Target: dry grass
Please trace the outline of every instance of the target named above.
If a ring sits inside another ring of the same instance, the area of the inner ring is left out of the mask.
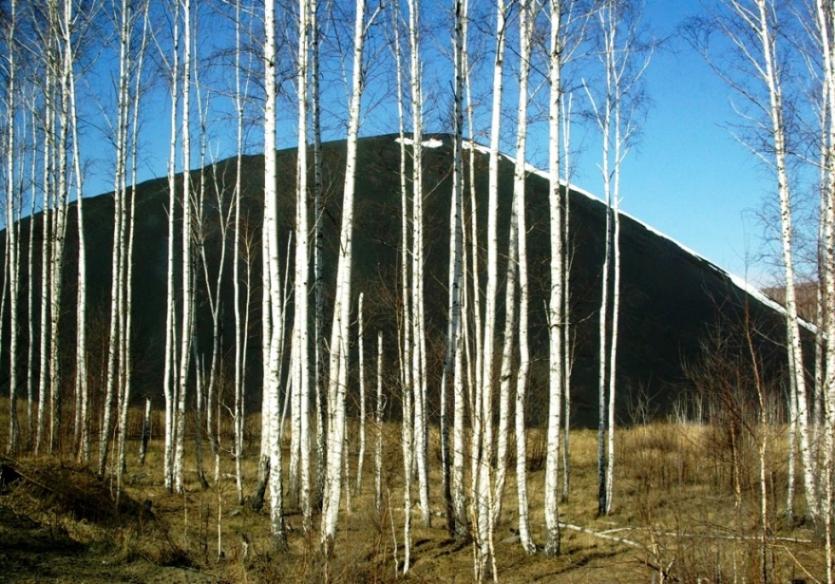
[[[334,556],[326,560],[319,551],[318,533],[305,534],[296,500],[287,498],[290,551],[276,552],[273,548],[266,514],[237,503],[234,484],[234,465],[227,451],[221,456],[221,481],[213,482],[213,457],[204,443],[208,490],[200,487],[193,458],[187,461],[185,495],[171,495],[162,488],[161,442],[152,440],[145,466],[138,466],[136,441],[130,441],[125,493],[131,510],[118,513],[119,520],[100,520],[77,515],[67,504],[36,489],[18,487],[0,499],[0,509],[12,509],[16,517],[61,533],[55,542],[74,542],[85,550],[66,570],[78,570],[78,575],[64,574],[68,581],[153,581],[294,582],[389,582],[395,580],[395,537],[398,557],[402,560],[403,492],[398,425],[385,425],[384,510],[379,518],[373,509],[373,449],[369,440],[362,493],[351,493],[351,512],[342,511]],[[760,579],[758,469],[752,441],[740,439],[734,456],[722,428],[707,425],[650,424],[617,431],[615,500],[612,515],[596,517],[596,434],[582,429],[571,435],[572,483],[570,495],[560,508],[563,521],[637,543],[637,547],[565,529],[560,557],[526,556],[514,538],[517,516],[515,480],[512,471],[508,478],[501,523],[494,534],[500,582],[645,582],[661,576],[684,582]],[[824,576],[822,542],[808,525],[788,525],[781,519],[785,496],[784,429],[771,428],[768,468],[769,510],[768,574],[775,581]],[[430,436],[432,527],[422,527],[416,512],[413,521],[413,567],[405,582],[472,581],[472,546],[451,540],[444,527],[437,435]],[[90,474],[67,463],[28,458],[20,461],[22,468],[98,493],[102,506],[112,505],[109,482],[95,484]],[[543,434],[531,429],[529,436],[529,494],[535,542],[543,542]],[[254,489],[258,439],[249,435],[244,469],[246,494]],[[86,558],[112,567],[106,579],[96,580],[81,564]],[[221,556],[217,552],[218,502],[222,519]],[[0,526],[11,533],[17,529],[0,515]],[[132,435],[138,435],[138,410],[131,421]],[[149,505],[153,512],[152,519],[135,510]],[[231,446],[231,436],[224,430],[222,449]],[[351,449],[351,476],[356,473],[355,449]],[[43,575],[30,581],[63,581]],[[258,428],[254,418],[246,427]]]

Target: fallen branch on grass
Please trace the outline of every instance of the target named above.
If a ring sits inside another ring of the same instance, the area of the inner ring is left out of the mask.
[[[647,554],[656,555],[646,546],[639,542],[617,536],[611,535],[611,532],[616,530],[608,530],[604,532],[595,531],[589,528],[584,527],[568,523],[560,522],[559,524],[561,528],[572,530],[597,538],[628,546],[634,548],[644,550]],[[638,561],[651,570],[659,572],[665,579],[670,576],[669,572],[672,566],[672,562],[665,568],[659,564],[645,558]],[[623,530],[627,528],[620,528],[618,530]]]
[[[655,535],[659,536],[686,539],[704,539],[750,541],[762,541],[762,535],[751,535],[718,533],[712,532],[696,533],[661,531],[654,531]],[[783,536],[777,536],[771,535],[766,537],[766,541],[773,542],[800,544],[814,544],[813,540],[809,539]],[[617,532],[626,531],[651,531],[653,528],[645,527],[620,527],[595,533],[602,536]]]
[[[624,538],[612,535],[610,533],[594,531],[592,529],[572,524],[560,522],[559,524],[561,528],[563,528],[583,533],[591,536],[636,548],[646,549],[644,545],[638,542]]]

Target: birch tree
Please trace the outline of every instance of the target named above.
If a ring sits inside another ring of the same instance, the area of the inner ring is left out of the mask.
[[[234,408],[233,412],[234,432],[234,449],[236,489],[239,504],[243,502],[243,487],[242,466],[244,418],[245,414],[243,372],[246,363],[243,345],[246,331],[242,331],[241,300],[240,295],[240,253],[242,244],[241,235],[241,202],[244,110],[241,82],[241,41],[242,13],[241,8],[242,0],[236,0],[235,5],[235,56],[234,60],[235,74],[235,84],[234,103],[236,115],[236,142],[235,183],[233,197],[234,214],[232,271],[233,287],[233,303],[235,335],[234,348]]]
[[[519,534],[522,547],[529,554],[536,550],[530,533],[527,492],[527,461],[525,407],[530,365],[530,353],[528,341],[529,300],[528,291],[526,198],[525,187],[526,172],[525,168],[527,137],[528,82],[531,64],[533,24],[535,20],[536,8],[527,0],[521,4],[519,16],[519,55],[520,61],[519,84],[519,102],[517,112],[516,161],[514,172],[514,189],[513,198],[515,206],[517,245],[515,252],[518,265],[519,299],[519,322],[518,326],[519,362],[516,378],[515,412],[516,472]],[[513,261],[513,249],[509,261]]]
[[[15,193],[14,182],[15,178],[14,159],[16,150],[15,121],[15,34],[17,1],[12,0],[10,10],[6,40],[8,53],[7,58],[8,67],[6,105],[6,225],[6,250],[8,269],[6,278],[10,283],[10,324],[9,361],[9,437],[6,450],[12,455],[18,451],[19,427],[17,412],[17,364],[18,356],[17,349],[18,333],[17,329],[18,301],[18,244],[16,239],[15,216]]]
[[[383,384],[382,380],[383,372],[383,333],[379,331],[377,337],[377,373],[375,419],[376,434],[375,447],[375,509],[379,515],[382,509],[382,477],[383,455],[383,421],[385,406],[383,395]]]
[[[69,104],[68,93],[69,74],[65,63],[61,68],[58,77],[60,88],[60,98],[57,109],[58,125],[56,152],[57,162],[56,213],[53,228],[52,244],[50,290],[49,355],[49,403],[50,409],[49,452],[53,454],[59,447],[61,428],[61,405],[62,399],[61,364],[59,359],[61,310],[61,301],[63,285],[63,269],[66,233],[67,229],[68,171],[67,165],[68,115]],[[60,34],[60,19],[57,2],[49,5],[49,18],[56,35]]]
[[[516,255],[519,232],[517,214],[519,210],[517,204],[518,191],[516,185],[516,168],[514,174],[514,185],[509,227],[507,260],[505,274],[505,309],[502,350],[499,371],[499,417],[497,437],[496,470],[495,485],[493,496],[492,522],[495,526],[501,513],[503,492],[506,479],[508,438],[510,423],[510,403],[511,371],[513,356],[513,346],[516,324],[518,263]],[[528,32],[522,30],[525,7],[521,7],[519,18],[520,28],[520,38]],[[522,165],[522,189],[524,189],[524,156],[516,161],[516,167]],[[527,99],[520,92],[519,107]],[[518,118],[517,124],[526,125],[526,120]],[[520,130],[517,126],[517,149]],[[520,62],[520,67],[529,66]],[[527,71],[523,74],[527,77]],[[525,109],[522,114],[526,115]]]
[[[483,580],[489,558],[493,560],[493,574],[495,579],[495,557],[492,551],[494,501],[492,468],[493,450],[493,394],[495,325],[498,279],[498,235],[497,222],[499,163],[499,147],[501,127],[501,109],[503,86],[503,74],[506,22],[506,8],[503,0],[496,0],[496,47],[493,68],[491,120],[488,177],[487,226],[486,230],[487,246],[485,298],[485,309],[483,327],[483,347],[481,385],[481,428],[477,486],[474,496],[476,500],[477,534],[477,578]]]
[[[183,174],[182,198],[181,265],[182,292],[180,345],[176,421],[176,437],[174,457],[174,488],[179,494],[183,489],[183,466],[186,398],[188,383],[191,353],[193,306],[191,243],[192,229],[191,191],[190,106],[191,80],[191,0],[183,0],[183,27],[184,31],[182,93],[182,158],[184,167]]]
[[[36,101],[33,90],[30,107],[31,111],[31,145],[32,149],[31,160],[31,184],[28,243],[27,250],[27,309],[28,323],[27,338],[26,377],[27,405],[27,447],[31,449],[34,445],[33,407],[34,403],[34,374],[33,367],[36,344],[34,338],[35,313],[34,306],[34,293],[35,281],[33,265],[35,243],[34,236],[36,195],[37,191],[36,187],[38,138],[36,118]]]
[[[411,493],[413,450],[412,374],[411,365],[412,346],[411,341],[411,302],[409,270],[410,229],[409,216],[409,199],[406,181],[406,142],[404,126],[403,67],[401,55],[400,26],[400,2],[395,2],[392,14],[392,27],[394,31],[393,47],[395,62],[399,141],[399,179],[401,206],[401,243],[400,250],[401,272],[401,285],[402,339],[400,347],[400,379],[402,407],[401,442],[404,477],[403,497],[404,501],[404,549],[403,574],[408,573],[411,559]]]
[[[813,52],[803,56],[813,80],[820,83],[814,106],[819,126],[819,217],[817,250],[818,280],[816,295],[816,326],[814,368],[814,394],[812,398],[811,441],[823,446],[823,458],[818,460],[816,492],[823,517],[824,544],[827,582],[833,582],[832,508],[833,502],[833,446],[835,442],[835,375],[835,345],[829,341],[835,333],[835,287],[833,266],[835,259],[835,177],[833,170],[835,150],[835,56],[835,21],[831,5],[821,0],[816,0],[813,8],[816,27],[811,31]],[[794,449],[794,433],[800,429],[799,395],[795,377],[789,395],[791,410],[789,448]],[[789,491],[786,509],[786,518],[793,518],[793,493]],[[781,205],[782,242],[785,249],[785,227]],[[793,461],[790,457],[790,471],[794,472]],[[779,36],[775,31],[774,47]],[[796,361],[790,373],[796,372]],[[793,360],[793,352],[789,351],[788,357]],[[773,110],[774,100],[770,99],[769,103]],[[788,301],[788,285],[785,296]],[[765,498],[761,504],[765,510]],[[804,467],[804,480],[807,471]],[[807,489],[807,506],[809,494]]]
[[[786,298],[787,342],[791,359],[794,364],[792,372],[795,380],[801,460],[808,513],[814,518],[819,514],[819,510],[809,433],[806,388],[806,379],[800,335],[796,298],[793,247],[793,231],[790,187],[788,173],[782,85],[776,62],[776,38],[773,31],[776,8],[767,0],[756,0],[756,14],[749,12],[741,1],[732,0],[732,6],[740,18],[750,25],[752,18],[758,33],[762,55],[761,61],[753,63],[768,91],[769,101],[769,113],[774,153],[774,166],[776,174],[780,212],[781,239],[786,288]]]
[[[558,555],[560,550],[560,534],[558,492],[558,471],[564,374],[563,369],[563,277],[564,263],[560,190],[560,107],[563,39],[561,28],[561,0],[550,0],[550,40],[548,66],[549,90],[549,199],[550,245],[550,290],[548,310],[549,344],[549,406],[547,436],[544,501],[545,507],[546,538],[545,553],[549,555]]]
[[[46,416],[48,360],[47,349],[47,341],[50,303],[49,296],[51,272],[50,265],[52,256],[51,251],[51,238],[53,218],[51,203],[52,175],[51,171],[53,159],[52,155],[53,131],[52,124],[53,120],[54,76],[51,32],[48,32],[45,47],[45,76],[43,92],[44,110],[42,128],[43,134],[42,175],[43,179],[42,206],[42,224],[41,271],[39,341],[38,409],[34,445],[34,451],[36,455],[40,452],[40,448],[45,431]]]
[[[828,584],[833,582],[833,546],[832,542],[833,504],[833,447],[835,439],[835,345],[830,340],[835,337],[835,257],[835,172],[832,167],[835,162],[835,79],[835,16],[830,5],[820,0],[815,3],[817,24],[823,66],[821,100],[821,158],[823,162],[821,169],[819,251],[822,268],[818,276],[821,283],[818,288],[819,314],[823,312],[823,322],[819,321],[818,344],[819,348],[825,333],[827,340],[816,357],[815,367],[816,381],[820,378],[821,408],[827,412],[823,421],[824,467],[823,512],[825,541],[826,575]]]
[[[563,280],[563,316],[565,323],[563,331],[564,361],[563,369],[564,375],[564,403],[563,464],[563,478],[562,497],[563,501],[567,501],[569,496],[571,468],[570,447],[571,382],[571,373],[573,361],[573,350],[572,335],[570,281],[572,259],[571,254],[572,245],[570,227],[570,207],[571,171],[570,160],[571,114],[573,94],[569,91],[566,98],[564,93],[561,104],[561,112],[563,157],[562,164],[566,194],[564,199],[563,218],[563,233],[565,261]]]
[[[313,256],[314,288],[313,332],[314,362],[314,383],[316,418],[316,469],[317,473],[316,496],[317,505],[321,504],[324,488],[325,464],[325,422],[323,402],[325,371],[324,269],[323,262],[324,240],[324,228],[323,224],[324,212],[320,109],[319,50],[320,38],[318,22],[318,0],[310,0],[310,103],[313,146],[313,206],[315,215],[314,224],[314,252]]]
[[[460,364],[461,314],[461,286],[463,243],[463,224],[462,220],[464,183],[462,150],[463,146],[463,34],[464,0],[456,0],[453,39],[454,108],[453,113],[454,128],[452,189],[450,203],[450,216],[448,325],[446,336],[446,350],[441,381],[441,430],[444,491],[448,529],[452,535],[463,538],[466,534],[466,519],[463,489],[464,401]],[[450,456],[446,412],[448,377],[453,388],[453,448],[452,477],[450,477]]]
[[[78,127],[78,114],[74,68],[74,52],[72,42],[72,28],[73,16],[72,1],[64,0],[64,29],[65,59],[69,59],[69,77],[68,82],[73,150],[74,170],[76,185],[76,202],[78,241],[76,316],[77,337],[76,342],[76,364],[75,387],[77,408],[76,417],[78,421],[75,446],[78,450],[78,459],[86,463],[89,459],[90,438],[89,419],[89,392],[87,375],[86,310],[87,301],[86,288],[86,265],[87,259],[83,207],[84,190]]]
[[[119,402],[118,438],[117,451],[117,497],[121,490],[123,474],[126,467],[126,439],[132,383],[132,365],[131,348],[133,280],[133,253],[135,230],[135,221],[139,116],[143,65],[149,30],[149,2],[145,2],[143,9],[141,40],[132,74],[134,82],[133,95],[127,94],[126,99],[132,99],[132,106],[129,105],[125,114],[124,130],[125,148],[130,144],[130,163],[125,151],[125,176],[129,164],[131,175],[131,185],[129,199],[123,201],[123,212],[125,216],[122,226],[120,259],[121,275],[121,324],[120,355],[119,360],[121,371],[121,394]],[[123,197],[127,197],[127,188],[123,186]]]
[[[168,218],[166,319],[163,387],[165,402],[164,479],[166,490],[172,491],[174,487],[174,477],[175,407],[177,392],[176,372],[174,355],[176,342],[175,329],[175,286],[174,281],[175,239],[176,178],[175,171],[177,136],[177,131],[179,52],[179,0],[176,0],[173,20],[172,53],[169,64],[170,80],[170,126],[169,151],[167,171],[168,193]]]
[[[123,392],[121,427],[119,450],[119,464],[121,469],[126,468],[125,455],[125,446],[128,408],[130,401],[133,379],[132,333],[133,327],[133,265],[136,222],[136,207],[140,114],[143,81],[144,63],[150,31],[150,1],[146,0],[142,6],[142,29],[133,77],[134,82],[132,100],[130,150],[131,185],[128,206],[127,239],[124,251],[124,269],[123,273],[124,283],[124,333],[122,341],[124,387]]]
[[[208,119],[211,91],[205,92],[205,98],[199,74],[198,44],[195,40],[194,47],[195,57],[192,64],[199,123],[199,183],[195,209],[195,220],[200,259],[212,323],[211,351],[205,401],[206,407],[205,428],[212,453],[217,455],[219,435],[215,431],[215,409],[213,404],[219,403],[219,378],[219,371],[221,364],[221,318],[223,307],[221,291],[225,272],[228,232],[234,205],[225,203],[226,188],[218,174],[217,163],[212,155],[211,174],[219,235],[219,255],[216,272],[214,278],[210,278],[206,247],[205,219],[206,165],[206,153],[208,146]],[[198,448],[201,443],[202,432],[200,428],[202,417],[198,416],[197,432]],[[202,400],[197,400],[198,409],[202,408]],[[198,475],[203,476],[202,466],[198,468]]]
[[[281,436],[279,430],[278,391],[279,379],[279,336],[282,332],[276,324],[281,318],[282,302],[278,250],[277,196],[276,139],[276,85],[275,9],[273,0],[266,0],[264,15],[265,36],[264,47],[264,83],[266,94],[264,113],[264,146],[265,150],[264,197],[263,253],[267,263],[262,285],[269,291],[268,306],[272,325],[269,330],[268,359],[265,363],[264,388],[268,409],[262,410],[268,429],[270,474],[269,478],[271,531],[275,546],[279,548],[286,548],[286,538],[283,508]]]
[[[364,360],[364,348],[363,346],[364,340],[363,306],[364,292],[359,293],[357,308],[358,324],[358,334],[357,338],[359,361],[359,448],[357,459],[356,484],[356,491],[358,495],[361,491],[362,483],[363,465],[365,452],[366,432],[366,400],[365,383]]]
[[[331,549],[334,542],[342,484],[342,452],[345,435],[345,398],[348,362],[348,340],[350,313],[352,242],[356,163],[356,154],[362,92],[363,49],[366,32],[376,16],[379,9],[372,14],[367,24],[365,20],[365,0],[357,0],[356,5],[353,41],[352,79],[349,108],[345,177],[343,189],[343,200],[333,320],[331,329],[328,380],[328,421],[326,471],[321,530],[321,543],[325,549]]]
[[[414,429],[413,433],[415,462],[418,476],[418,495],[423,525],[429,526],[431,521],[426,453],[427,445],[426,394],[424,300],[423,287],[424,275],[423,252],[423,167],[422,161],[423,111],[420,50],[420,0],[407,0],[410,56],[410,87],[413,131],[412,142],[413,149],[412,164],[412,193],[411,294],[411,341],[411,369],[414,415]]]
[[[788,118],[793,107],[786,102],[784,90],[785,71],[778,45],[782,37],[779,27],[780,4],[769,0],[724,0],[721,5],[723,9],[707,24],[726,38],[743,67],[738,77],[719,67],[714,67],[720,77],[729,84],[753,111],[758,130],[763,133],[756,138],[767,144],[767,149],[752,148],[756,155],[772,169],[775,179],[780,218],[780,245],[785,283],[786,332],[788,368],[795,388],[797,408],[797,430],[807,512],[811,519],[819,518],[821,511],[811,442],[806,379],[795,288],[796,272],[795,230],[793,225],[792,190],[789,169],[790,164],[787,144]],[[823,46],[824,67],[832,67],[831,25],[821,28],[829,32]],[[821,26],[821,9],[826,20],[828,8],[815,2],[819,30]],[[693,35],[695,43],[701,49],[706,50],[704,35]],[[833,94],[829,88],[830,114]],[[831,375],[832,369],[827,360],[826,369]]]
[[[304,519],[305,530],[310,530],[311,524],[309,453],[309,384],[310,378],[308,308],[309,280],[308,210],[307,153],[307,104],[309,33],[309,0],[299,0],[298,60],[297,64],[298,128],[296,204],[294,313],[294,335],[293,390],[298,404],[292,414],[299,419],[292,425],[298,436],[298,447],[300,451],[300,501]],[[296,467],[291,463],[291,472]]]
[[[125,184],[127,144],[128,94],[131,17],[127,1],[122,0],[118,9],[119,51],[119,74],[117,88],[117,108],[115,125],[114,214],[114,221],[111,263],[110,316],[106,373],[105,401],[99,443],[98,474],[104,473],[109,452],[113,418],[114,400],[118,404],[117,392],[121,393],[122,365],[120,361],[121,347],[123,304],[123,238],[124,232],[123,225],[126,218],[125,207]]]
[[[617,386],[617,359],[620,305],[621,260],[620,255],[620,188],[623,163],[634,140],[642,105],[641,79],[650,62],[652,46],[641,42],[638,37],[638,5],[620,0],[603,2],[596,14],[601,46],[599,51],[602,75],[597,94],[585,84],[585,90],[592,108],[593,118],[601,134],[601,170],[607,217],[599,322],[599,366],[598,375],[599,409],[598,448],[598,514],[608,514],[612,510],[614,475],[614,441]],[[606,317],[611,304],[611,318]]]

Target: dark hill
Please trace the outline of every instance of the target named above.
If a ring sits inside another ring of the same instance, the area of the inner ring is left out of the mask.
[[[782,339],[784,327],[779,309],[737,285],[727,273],[630,217],[622,216],[622,309],[618,380],[620,389],[619,414],[624,419],[636,392],[651,396],[660,411],[667,410],[680,391],[689,388],[684,366],[699,361],[700,348],[717,323],[741,323],[746,303],[759,330],[758,342],[777,374],[783,360],[781,347],[766,339]],[[396,335],[400,237],[399,148],[393,135],[362,139],[359,143],[354,258],[354,296],[364,291],[369,344],[376,329],[383,329],[387,345],[386,366],[392,374],[397,362]],[[157,179],[138,184],[134,279],[134,396],[149,395],[161,405],[167,242],[167,180]],[[597,333],[605,212],[602,202],[579,191],[571,191],[571,293],[576,334],[575,365],[572,372],[575,420],[590,425],[596,420]],[[426,307],[430,388],[436,388],[442,358],[447,298],[448,228],[452,152],[450,136],[439,136],[443,146],[425,149]],[[534,424],[544,419],[547,343],[544,308],[548,284],[548,234],[547,179],[533,172],[528,179],[531,347],[533,358],[530,416]],[[100,395],[105,368],[113,218],[113,193],[85,199],[89,283],[88,288],[91,387]],[[242,217],[254,243],[251,261],[251,309],[248,372],[248,411],[260,406],[260,228],[262,208],[263,156],[245,156],[244,160]],[[325,291],[328,306],[334,278],[344,164],[344,141],[324,144],[325,183],[327,206],[325,217]],[[214,202],[214,180],[231,198],[236,164],[233,157],[206,169],[205,237],[210,274],[216,274],[219,248],[219,224]],[[69,373],[73,367],[77,233],[74,206],[69,213],[62,326],[63,370]],[[295,149],[278,152],[280,237],[284,249],[292,226]],[[500,254],[506,253],[513,162],[503,157],[500,169]],[[211,322],[202,273],[198,276],[197,349],[209,355],[211,348]],[[233,322],[230,250],[227,254],[222,331],[224,354],[231,357]],[[488,156],[479,150],[475,151],[478,200],[486,201]],[[28,219],[22,223],[22,258],[26,258]],[[40,250],[41,220],[36,215],[35,244]],[[479,227],[484,230],[487,212],[481,205]],[[225,376],[232,377],[230,358],[223,363]],[[69,392],[73,375],[64,375]],[[20,345],[27,346],[24,326]],[[397,398],[393,380],[388,389]]]

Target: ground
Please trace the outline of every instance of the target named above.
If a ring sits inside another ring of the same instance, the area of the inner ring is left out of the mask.
[[[137,443],[130,440],[124,492],[117,510],[114,499],[115,483],[109,476],[102,480],[68,458],[26,457],[8,460],[24,477],[7,486],[0,498],[0,581],[22,582],[392,582],[403,559],[403,492],[398,425],[385,425],[384,504],[380,515],[374,509],[373,433],[369,435],[362,490],[344,498],[333,556],[327,560],[320,553],[318,531],[305,535],[295,498],[287,496],[288,551],[275,551],[270,537],[267,513],[237,503],[229,436],[222,436],[219,481],[214,481],[214,459],[205,443],[203,463],[209,486],[203,489],[197,479],[195,458],[188,459],[185,494],[168,494],[162,486],[161,441],[152,440],[145,465],[138,464]],[[504,582],[610,582],[760,580],[763,552],[759,515],[759,468],[753,438],[739,433],[728,447],[727,432],[712,426],[670,422],[637,426],[617,432],[614,510],[609,516],[596,517],[596,435],[582,429],[571,433],[571,487],[569,497],[561,503],[562,545],[560,556],[526,555],[518,544],[515,476],[509,472],[501,520],[494,536],[498,580]],[[767,472],[768,527],[765,550],[766,574],[773,581],[824,579],[823,539],[812,523],[785,519],[785,429],[770,427]],[[444,529],[437,437],[430,439],[432,527],[423,527],[414,508],[412,563],[406,582],[472,582],[473,544],[452,539]],[[533,538],[543,543],[543,481],[544,443],[540,431],[530,430],[527,462]],[[246,495],[254,491],[258,436],[248,436],[244,467]],[[351,484],[355,483],[356,450],[350,449]],[[804,510],[800,494],[794,503],[798,514]],[[256,418],[247,427],[259,427]]]

